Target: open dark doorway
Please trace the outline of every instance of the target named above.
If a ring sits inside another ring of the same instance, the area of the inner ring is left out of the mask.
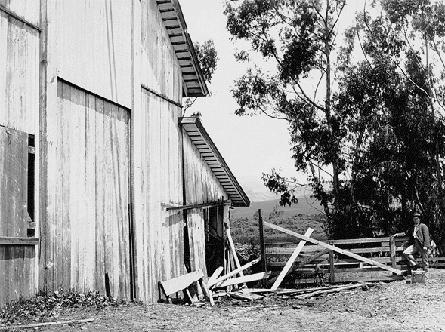
[[[224,204],[219,206],[211,207],[203,210],[205,225],[205,255],[207,272],[209,276],[220,266],[224,266]]]

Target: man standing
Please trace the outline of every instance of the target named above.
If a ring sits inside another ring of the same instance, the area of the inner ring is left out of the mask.
[[[425,224],[420,222],[420,213],[414,213],[413,218],[413,227],[407,232],[403,232],[394,234],[394,237],[403,236],[409,235],[410,237],[407,248],[403,251],[403,255],[407,258],[410,270],[417,268],[417,264],[414,256],[420,256],[422,260],[422,266],[425,272],[428,270],[428,251],[431,245],[431,242],[428,228]]]

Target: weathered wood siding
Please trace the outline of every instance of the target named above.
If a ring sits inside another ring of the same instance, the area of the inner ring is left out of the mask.
[[[145,283],[144,297],[148,297],[155,302],[158,298],[156,285],[158,281],[176,277],[184,273],[184,228],[182,212],[167,212],[164,205],[182,205],[182,198],[181,151],[178,124],[178,108],[144,90],[142,97],[143,108],[146,112],[144,156],[144,164],[141,170],[143,174],[143,180],[140,184],[140,193],[143,197],[142,212],[140,223],[142,245],[137,256],[141,255],[142,263],[138,280]]]
[[[0,11],[0,125],[19,130],[31,134],[36,133],[37,122],[39,111],[39,33],[31,28],[24,25],[20,22]],[[16,2],[11,2],[11,7],[12,5]]]
[[[182,98],[182,75],[177,57],[172,47],[166,30],[163,25],[161,16],[157,8],[156,1],[146,0],[142,0],[141,5],[141,84],[163,94],[173,100],[181,102]]]
[[[113,101],[121,105],[131,108],[131,69],[131,28],[132,24],[131,17],[131,2],[126,0],[103,0],[67,1],[57,1],[56,10],[57,48],[57,72],[58,76],[102,97]]]
[[[40,0],[31,0],[33,1],[25,0],[0,0],[0,5],[4,7],[20,17],[35,25],[39,25],[40,17]]]
[[[35,271],[34,267],[35,257],[35,246],[11,245],[0,245],[0,307],[11,301],[29,297],[35,294]]]
[[[136,18],[141,23],[139,39],[134,40],[137,46],[140,42],[140,48],[136,48],[140,67],[136,76],[140,78],[135,82],[140,98],[139,104],[135,101],[134,124],[134,205],[135,222],[137,285],[137,296],[142,300],[150,302],[158,301],[159,297],[157,285],[158,281],[176,277],[184,273],[184,226],[182,212],[167,212],[164,205],[183,205],[181,155],[181,137],[178,121],[181,111],[180,107],[158,96],[153,91],[179,103],[182,98],[182,78],[180,68],[158,11],[155,1],[142,0]]]
[[[27,209],[28,171],[28,134],[37,134],[39,107],[39,32],[0,10],[0,237],[26,237],[29,224]],[[19,298],[32,296],[36,292],[35,253],[35,245],[20,245],[2,243],[0,247],[0,306],[8,302]],[[40,11],[40,1],[10,0],[0,0],[0,5],[20,17],[38,26]]]
[[[27,208],[27,188],[28,166],[28,134],[0,126],[0,236],[15,237],[26,237],[28,225],[27,219],[28,215]]]
[[[220,200],[223,198],[227,200],[227,195],[207,164],[201,159],[200,154],[187,135],[184,134],[184,171],[186,199],[186,204],[209,202]],[[199,269],[206,273],[205,238],[205,223],[202,209],[192,209],[187,212],[187,222],[190,246],[191,264],[192,269],[198,270]],[[218,220],[218,233],[223,238],[223,220],[217,216],[211,216],[212,221]]]
[[[27,237],[28,220],[27,205],[28,148],[28,134],[0,126],[0,237]],[[34,294],[35,286],[34,277],[35,247],[0,243],[0,307],[11,300],[17,300],[20,296],[27,297]]]
[[[105,293],[105,281],[109,278],[111,296],[130,298],[129,227],[129,111],[112,103],[59,80],[57,88],[58,103],[57,107],[48,109],[48,215],[45,248],[45,260],[44,284],[49,290],[74,288],[81,291],[95,289]]]

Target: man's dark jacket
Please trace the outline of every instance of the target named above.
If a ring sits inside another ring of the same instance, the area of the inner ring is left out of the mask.
[[[420,223],[417,230],[417,237],[422,247],[427,247],[428,249],[431,245],[431,241],[428,228],[424,223]],[[414,244],[415,243],[413,234],[414,230],[414,227],[411,227],[406,233],[410,238],[409,243]]]

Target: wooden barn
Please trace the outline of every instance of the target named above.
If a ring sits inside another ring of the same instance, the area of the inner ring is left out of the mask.
[[[214,269],[227,263],[225,228],[229,227],[229,206],[249,206],[248,199],[198,118],[182,116],[182,98],[188,96],[206,96],[207,91],[178,1],[174,0],[0,0],[0,305],[23,296],[31,296],[39,290],[75,289],[79,291],[96,290],[111,296],[153,302],[159,299],[157,283],[198,269],[211,274]]]

